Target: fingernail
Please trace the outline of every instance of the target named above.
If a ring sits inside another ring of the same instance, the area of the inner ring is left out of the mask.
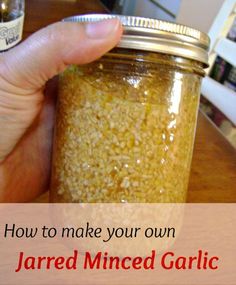
[[[115,19],[108,19],[110,20],[106,20],[97,22],[93,22],[86,24],[86,33],[88,37],[96,39],[103,38],[104,38],[117,31],[117,30],[121,24],[120,24],[119,20]]]

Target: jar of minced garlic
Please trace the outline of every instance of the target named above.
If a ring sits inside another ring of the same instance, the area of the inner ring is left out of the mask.
[[[124,26],[124,34],[118,46],[95,62],[82,66],[70,66],[60,77],[60,82],[53,156],[53,165],[51,185],[51,202],[79,202],[83,203],[118,202],[156,203],[163,202],[184,202],[186,198],[198,109],[201,82],[208,59],[207,52],[209,44],[209,38],[204,34],[191,28],[173,23],[138,17],[94,14],[69,18],[65,21],[85,22],[118,17]]]

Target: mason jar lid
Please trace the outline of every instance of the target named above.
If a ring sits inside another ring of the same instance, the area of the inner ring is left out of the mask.
[[[207,67],[208,65],[208,50],[210,42],[209,37],[204,33],[192,28],[178,24],[155,19],[140,17],[119,15],[101,14],[87,14],[85,15],[75,16],[64,19],[65,22],[93,22],[107,19],[118,18],[121,22],[124,28],[124,33],[121,40],[117,46],[123,48],[151,51],[183,57],[201,62]]]

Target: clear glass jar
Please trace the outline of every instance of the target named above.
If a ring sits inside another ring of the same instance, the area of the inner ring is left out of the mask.
[[[5,51],[11,48],[20,42],[22,38],[24,19],[25,1],[23,0],[0,0],[0,52]]]
[[[122,48],[116,48],[97,61],[84,66],[70,66],[60,77],[60,85],[55,136],[51,188],[51,202],[145,202],[150,203],[169,202],[185,202],[192,155],[198,108],[201,82],[203,72],[204,63],[199,61],[162,53]]]

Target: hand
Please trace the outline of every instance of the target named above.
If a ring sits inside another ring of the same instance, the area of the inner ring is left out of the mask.
[[[48,80],[64,70],[69,64],[86,64],[100,57],[115,46],[121,38],[122,28],[119,20],[113,19],[100,22],[87,24],[69,23],[56,23],[36,33],[23,43],[11,50],[0,55],[0,174],[0,202],[25,202],[30,201],[48,189],[50,173],[51,153],[56,87],[56,78],[48,83]],[[48,86],[44,92],[46,82]]]

